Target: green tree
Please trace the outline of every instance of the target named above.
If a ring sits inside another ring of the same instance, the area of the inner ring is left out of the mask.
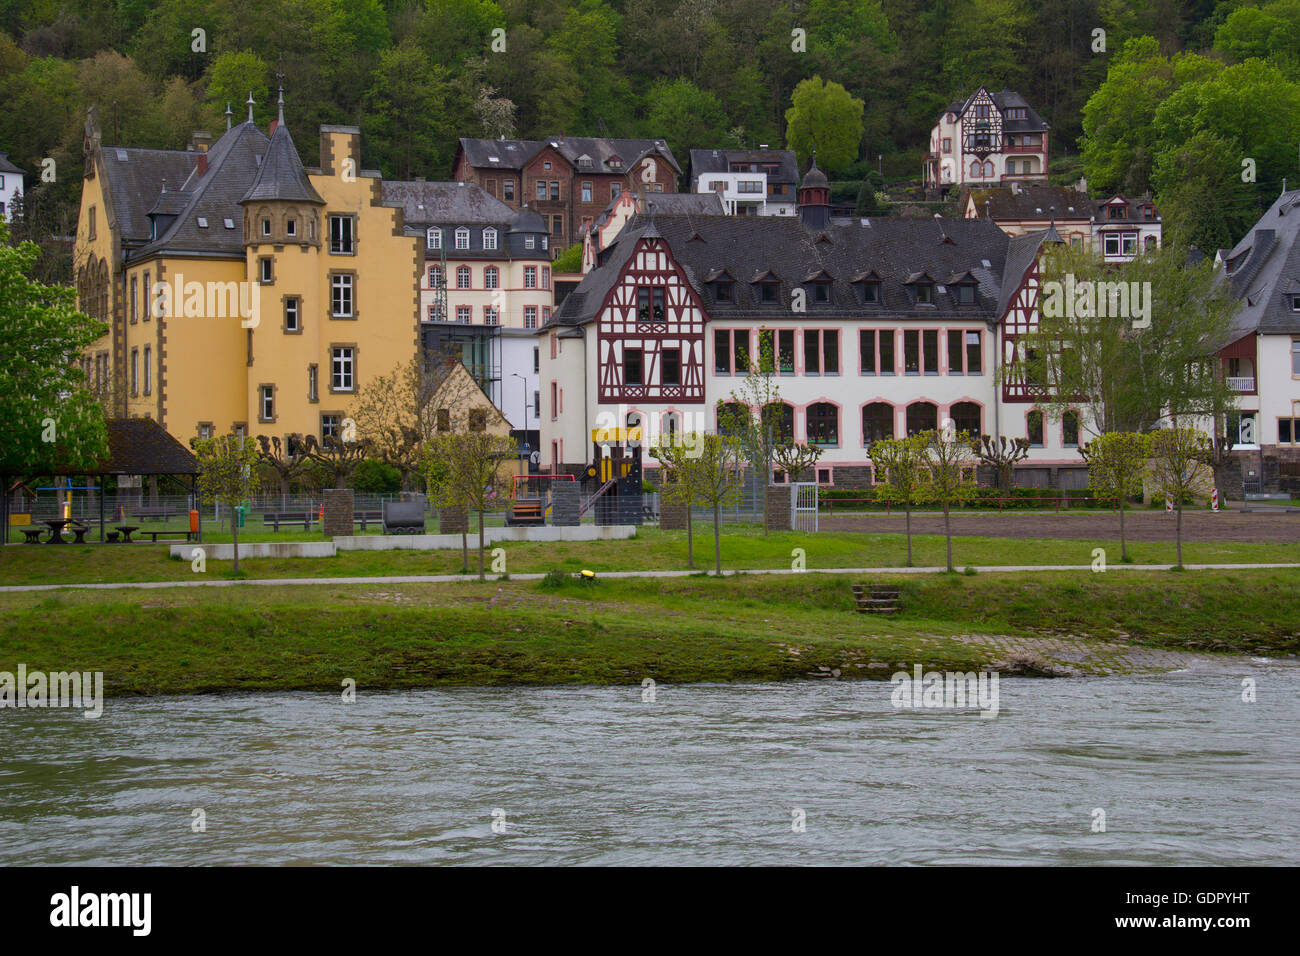
[[[49,474],[59,467],[92,468],[108,453],[107,436],[103,415],[77,360],[80,354],[108,331],[108,326],[77,311],[73,289],[43,284],[31,277],[40,250],[32,242],[10,245],[8,227],[0,221],[0,328],[4,329],[5,347],[0,353],[0,421],[6,423],[0,441],[0,486],[4,476]]]
[[[356,492],[375,494],[391,494],[399,491],[401,487],[401,474],[397,469],[377,459],[365,459],[358,465],[353,477],[353,487]]]
[[[429,62],[425,54],[414,41],[409,39],[381,54],[367,97],[373,111],[370,127],[388,140],[389,146],[387,159],[399,178],[409,180],[417,171],[435,166],[439,138],[443,131],[443,104],[447,94],[446,72],[441,66]]]
[[[922,432],[916,437],[922,440],[921,498],[940,503],[943,512],[945,529],[947,570],[953,572],[952,539],[950,524],[950,506],[974,499],[976,492],[975,469],[976,438],[968,432],[956,432],[949,420],[942,429]]]
[[[694,570],[693,549],[693,530],[692,509],[696,501],[696,490],[690,471],[698,457],[699,446],[679,441],[651,448],[651,455],[660,462],[663,476],[660,492],[663,501],[682,505],[685,511],[688,549],[688,568]],[[692,434],[692,439],[699,441],[698,434]]]
[[[673,80],[659,80],[647,94],[647,115],[644,129],[648,136],[665,139],[676,157],[687,157],[691,149],[713,146],[725,138],[728,125],[728,119],[717,97],[687,80],[681,78]]]
[[[1045,257],[1038,329],[1021,342],[1029,379],[1043,384],[1039,402],[1054,421],[1068,411],[1078,411],[1081,430],[1093,433],[1147,430],[1168,413],[1209,415],[1233,404],[1214,352],[1228,340],[1232,320],[1240,306],[1224,283],[1217,281],[1212,261],[1189,267],[1182,252],[1171,247],[1148,251],[1125,265],[1104,265],[1099,256],[1061,246]]]
[[[478,575],[480,580],[485,580],[485,512],[502,509],[507,503],[512,476],[506,463],[518,456],[518,447],[512,438],[483,431],[462,433],[442,432],[432,438],[423,448],[424,473],[430,490],[441,505],[478,511]]]
[[[258,467],[260,453],[254,441],[242,435],[228,434],[206,439],[193,439],[191,444],[199,465],[202,492],[225,506],[230,515],[233,541],[233,573],[239,574],[238,527],[234,509],[259,490],[260,478]]]
[[[787,125],[786,138],[788,147],[794,150],[801,165],[805,164],[815,151],[821,169],[835,171],[848,165],[858,158],[863,135],[863,101],[851,96],[843,86],[833,81],[824,82],[819,75],[797,84],[793,93],[790,107],[785,113]]]
[[[783,435],[782,419],[785,406],[781,399],[776,370],[773,337],[771,330],[761,330],[760,335],[760,354],[755,359],[742,349],[736,361],[744,364],[746,374],[738,390],[732,390],[729,402],[718,401],[717,416],[719,432],[736,439],[744,457],[761,480],[764,534],[767,534],[767,515],[766,488],[772,481],[772,466],[776,445],[789,438]]]
[[[582,256],[583,248],[582,243],[575,243],[555,258],[552,264],[553,273],[558,274],[569,273],[573,274],[580,273],[582,269]]]
[[[697,433],[687,436],[687,442],[700,450],[698,456],[692,459],[685,473],[685,480],[691,484],[691,497],[712,509],[715,553],[715,573],[721,574],[720,528],[721,520],[721,509],[737,500],[742,486],[741,466],[743,459],[740,443],[734,438],[710,433],[701,435]]]
[[[871,443],[867,454],[873,465],[877,500],[901,504],[905,510],[905,526],[907,545],[907,567],[913,566],[913,556],[910,523],[910,508],[920,500],[924,478],[926,439],[920,434],[905,438],[883,439]]]
[[[1171,427],[1158,429],[1150,435],[1150,451],[1153,476],[1157,491],[1174,502],[1176,514],[1176,544],[1177,566],[1182,568],[1182,517],[1184,504],[1195,496],[1207,494],[1212,475],[1209,467],[1213,450],[1208,436],[1198,429],[1180,426],[1176,417]]]
[[[1134,432],[1107,432],[1081,446],[1079,452],[1089,466],[1088,486],[1102,497],[1115,499],[1119,510],[1121,547],[1121,561],[1128,562],[1124,517],[1129,499],[1142,493],[1142,479],[1150,452],[1150,439],[1147,435]]]
[[[247,119],[246,100],[251,95],[256,104],[253,118],[264,127],[274,115],[276,106],[268,94],[269,69],[265,61],[253,52],[245,50],[241,52],[226,52],[214,57],[206,73],[205,103],[212,126],[224,130],[224,114],[228,104],[234,114],[233,120],[236,124]]]

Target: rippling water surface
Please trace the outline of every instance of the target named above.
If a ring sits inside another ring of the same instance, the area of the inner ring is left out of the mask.
[[[658,686],[655,702],[643,702],[641,687],[468,689],[365,693],[347,705],[337,695],[289,693],[111,700],[98,721],[68,711],[0,710],[0,863],[189,864],[523,863],[928,864],[997,863],[1294,864],[1300,862],[1300,666],[1286,662],[1218,662],[1159,677],[1001,681],[1001,713],[895,710],[887,682]],[[1241,679],[1256,679],[1258,701],[1241,701]],[[1106,811],[1106,832],[1093,832],[1094,807]],[[206,813],[206,833],[190,829],[196,807]],[[493,832],[493,810],[504,810],[504,833]],[[807,818],[804,833],[791,830],[797,809]]]

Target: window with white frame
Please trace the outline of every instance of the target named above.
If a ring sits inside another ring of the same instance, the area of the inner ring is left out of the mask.
[[[355,239],[354,235],[355,227],[354,218],[350,215],[330,215],[329,219],[330,233],[330,254],[354,254],[355,248]]]
[[[289,297],[285,299],[285,332],[292,333],[300,331],[300,299],[296,297]]]
[[[273,421],[275,416],[274,403],[274,390],[273,386],[267,385],[263,385],[260,390],[261,394],[261,421]]]
[[[486,228],[483,232],[483,248],[486,250],[497,250],[498,233],[496,229],[492,228]]]
[[[526,329],[537,329],[537,317],[538,315],[536,306],[525,306],[524,311],[524,320]]]
[[[484,272],[484,281],[486,289],[497,289],[499,286],[499,271],[497,267],[493,266],[487,266]]]
[[[465,227],[458,227],[455,233],[455,246],[456,250],[468,250],[470,247],[469,243],[470,233],[469,229]]]
[[[471,319],[472,311],[470,306],[456,306],[456,314],[457,322],[463,324],[471,324]]]
[[[462,265],[457,268],[456,279],[456,287],[459,289],[471,289],[471,270],[469,266]]]
[[[351,347],[336,347],[331,350],[331,389],[336,392],[353,392],[355,387],[355,349]]]
[[[499,324],[499,311],[496,307],[490,306],[484,306],[484,315],[485,325],[494,326]]]
[[[440,250],[442,247],[442,231],[440,227],[434,226],[428,228],[426,232],[426,248],[433,250]]]
[[[537,266],[525,266],[524,271],[524,287],[527,289],[537,289]]]
[[[331,314],[335,317],[352,317],[354,313],[354,276],[346,274],[336,274],[331,277]]]

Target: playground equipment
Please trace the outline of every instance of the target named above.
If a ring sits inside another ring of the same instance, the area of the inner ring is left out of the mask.
[[[597,525],[641,524],[643,482],[642,459],[642,431],[639,426],[624,428],[599,428],[592,431],[593,453],[592,461],[585,471],[586,483],[598,487],[580,506],[580,515],[593,509]]]

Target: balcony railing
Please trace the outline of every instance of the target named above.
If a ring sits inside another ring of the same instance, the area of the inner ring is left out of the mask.
[[[1243,392],[1251,392],[1255,391],[1255,380],[1254,376],[1236,376],[1227,378],[1227,383],[1229,388],[1234,391]]]

